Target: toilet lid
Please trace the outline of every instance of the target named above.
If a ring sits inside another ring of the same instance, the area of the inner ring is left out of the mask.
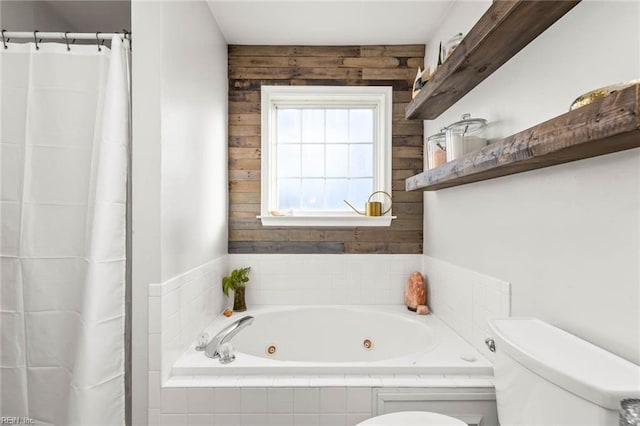
[[[356,426],[468,426],[465,422],[451,417],[436,413],[428,412],[410,411],[412,412],[399,412],[386,414],[367,419]]]

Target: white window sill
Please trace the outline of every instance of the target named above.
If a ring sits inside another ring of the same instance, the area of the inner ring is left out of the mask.
[[[386,227],[390,226],[392,220],[398,217],[389,215],[373,217],[373,216],[350,216],[257,216],[261,221],[263,226],[292,227],[298,226],[301,227]]]

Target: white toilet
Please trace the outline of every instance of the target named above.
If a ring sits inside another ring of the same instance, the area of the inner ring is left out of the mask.
[[[489,326],[494,336],[495,350],[494,372],[498,415],[501,426],[605,426],[618,424],[620,402],[623,398],[640,398],[640,367],[562,330],[534,318],[491,319]],[[362,426],[466,426],[463,421],[436,413],[420,412],[397,412],[374,417],[358,424]]]
[[[465,422],[451,417],[436,413],[415,411],[408,412],[399,412],[386,414],[374,417],[358,424],[357,426],[422,426],[426,425],[433,426],[468,426]]]

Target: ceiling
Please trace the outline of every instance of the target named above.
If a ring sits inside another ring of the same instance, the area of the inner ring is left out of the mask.
[[[312,45],[392,44],[422,44],[431,39],[434,33],[456,0],[233,0],[206,0],[228,44],[257,44],[268,45],[289,44]],[[44,18],[23,25],[37,28],[42,31],[59,31],[61,25],[68,31],[87,32],[99,31],[104,32],[120,31],[124,28],[131,30],[131,0],[1,0],[3,13],[12,12],[16,17],[27,16],[34,12]]]
[[[322,1],[314,0],[257,1],[243,0],[207,0],[210,8],[228,44],[252,44],[267,45],[290,44],[313,45],[390,44],[425,44],[431,37],[455,0],[440,1],[434,0],[385,0],[350,0],[346,1],[326,0]]]

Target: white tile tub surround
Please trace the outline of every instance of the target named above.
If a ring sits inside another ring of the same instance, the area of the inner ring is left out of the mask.
[[[248,266],[252,268],[246,294],[247,304],[252,305],[379,305],[402,304],[404,290],[409,274],[422,269],[422,255],[336,254],[232,254],[229,257],[229,268],[233,269]]]
[[[246,377],[211,377],[205,378],[190,376],[170,378],[168,385],[177,387],[162,389],[162,407],[150,409],[150,418],[157,419],[149,425],[179,424],[183,417],[194,416],[193,421],[199,420],[210,421],[213,415],[213,425],[245,426],[256,425],[293,425],[297,426],[312,425],[352,425],[378,414],[375,404],[375,391],[383,389],[389,392],[419,392],[427,387],[432,392],[455,394],[467,394],[471,392],[493,395],[493,378],[489,376],[441,375],[415,375],[353,376],[323,376],[294,379],[290,378]],[[353,385],[355,379],[361,385]]]
[[[204,327],[219,314],[227,302],[220,289],[221,278],[228,274],[228,256],[224,255],[160,284],[150,284],[149,289],[149,390],[149,402],[155,395],[155,385],[169,377],[170,368],[178,357],[197,337]],[[150,404],[150,408],[159,408]],[[154,387],[150,386],[153,379]]]
[[[211,389],[175,388],[162,390],[166,394],[167,404],[163,404],[157,416],[160,425],[182,420],[182,416],[199,416],[198,419],[209,419],[213,417],[213,424],[243,426],[254,424],[264,426],[272,424],[280,426],[289,425],[301,426],[307,424],[329,424],[333,426],[337,423],[325,423],[331,419],[340,418],[339,424],[356,424],[346,418],[363,420],[372,416],[372,388],[327,387],[323,388],[285,387],[245,387],[243,388],[223,388]],[[189,406],[190,398],[194,391],[203,392],[196,413]]]
[[[220,287],[221,278],[235,268],[252,266],[251,280],[247,287],[247,303],[258,305],[301,305],[305,304],[362,305],[402,304],[405,285],[410,272],[422,270],[422,255],[243,255],[228,256],[150,289],[150,316],[150,348],[157,348],[157,353],[150,353],[149,392],[149,425],[225,425],[229,426],[308,425],[353,425],[377,414],[374,399],[374,389],[384,388],[393,390],[435,388],[451,391],[467,392],[471,388],[493,393],[493,377],[484,375],[392,375],[230,376],[168,376],[167,366],[173,364],[177,354],[188,347],[206,325],[231,301],[223,297]],[[196,300],[198,295],[211,304],[203,307]],[[185,307],[195,307],[196,313],[185,311]]]
[[[424,255],[422,269],[428,287],[429,305],[433,313],[472,345],[476,349],[492,361],[494,356],[487,348],[483,340],[490,336],[488,329],[487,320],[496,317],[509,317],[511,312],[511,288],[510,283],[428,256]]]

